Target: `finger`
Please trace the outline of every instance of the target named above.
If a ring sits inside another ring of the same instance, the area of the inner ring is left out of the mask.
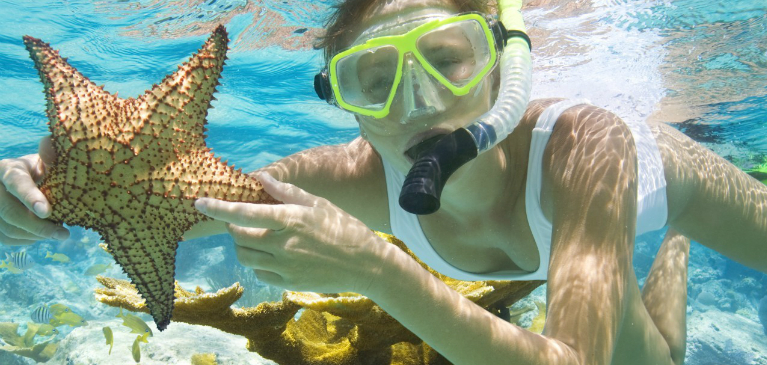
[[[293,204],[312,207],[316,205],[320,198],[310,194],[292,184],[284,183],[275,179],[265,172],[260,172],[256,174],[256,178],[260,181],[266,192],[276,199],[288,204]]]
[[[266,270],[272,272],[277,272],[278,264],[274,256],[267,252],[252,249],[241,246],[235,245],[235,250],[238,260],[243,266],[255,269]]]
[[[7,192],[14,196],[30,210],[34,212],[39,218],[46,218],[51,214],[51,209],[46,198],[37,186],[30,172],[30,167],[31,159],[12,161],[3,168],[2,180],[2,184]]]
[[[39,240],[32,240],[13,238],[7,236],[1,233],[0,234],[0,243],[1,243],[8,246],[25,246],[33,244]]]
[[[292,216],[299,213],[297,210],[302,208],[294,205],[280,205],[258,204],[235,202],[231,202],[209,198],[200,198],[195,201],[195,207],[201,212],[212,218],[244,227],[263,228],[274,230],[282,230],[293,220]]]
[[[51,165],[54,163],[56,155],[55,151],[53,147],[52,140],[51,136],[47,136],[42,138],[39,144],[39,148],[38,152],[41,160],[45,165]]]
[[[284,239],[280,238],[275,239],[276,231],[270,229],[246,227],[239,226],[229,223],[226,226],[236,245],[251,249],[274,253],[275,246],[279,245],[279,242],[284,242]]]
[[[24,163],[26,169],[32,177],[33,181],[37,184],[43,180],[46,170],[46,166],[40,156],[36,154],[23,156],[19,159]]]
[[[17,227],[39,237],[38,240],[42,238],[50,238],[59,240],[63,240],[69,237],[69,230],[60,225],[45,219],[42,219],[30,211],[16,199],[9,196],[0,185],[0,219],[9,225]]]
[[[284,288],[285,286],[284,279],[279,275],[273,272],[259,269],[254,269],[254,271],[256,278],[259,282],[278,287]]]
[[[34,234],[24,230],[16,226],[10,224],[0,219],[0,233],[1,233],[10,238],[30,240],[39,241],[50,237],[45,237]]]

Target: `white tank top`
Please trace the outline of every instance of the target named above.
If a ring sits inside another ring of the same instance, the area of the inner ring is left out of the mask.
[[[576,105],[589,103],[586,99],[563,100],[546,108],[538,119],[532,133],[525,195],[527,219],[538,249],[540,260],[539,268],[533,272],[514,271],[510,270],[487,273],[473,273],[456,268],[446,261],[434,250],[421,228],[418,216],[405,211],[399,206],[398,201],[405,175],[382,159],[386,180],[392,233],[406,244],[415,255],[434,270],[455,279],[469,281],[496,280],[546,280],[550,255],[552,225],[544,216],[540,203],[542,165],[543,153],[557,119],[567,109]],[[638,165],[637,183],[638,189],[637,235],[664,227],[667,219],[666,183],[660,153],[650,130],[645,122],[626,122],[630,129],[636,144]]]

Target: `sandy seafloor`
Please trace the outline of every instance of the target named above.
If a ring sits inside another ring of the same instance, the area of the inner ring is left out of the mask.
[[[529,0],[524,14],[534,46],[534,97],[585,97],[625,118],[669,122],[742,168],[751,167],[767,155],[767,30],[767,5],[761,0],[733,2],[723,0],[627,1],[597,0],[591,1]],[[307,45],[276,31],[266,38],[247,38],[265,28],[309,24],[309,35],[321,25],[307,14],[317,10],[310,5],[296,5],[299,10],[289,10],[279,1],[262,1],[247,13],[226,18],[232,34],[232,56],[216,109],[210,114],[212,147],[248,171],[288,154],[319,144],[340,143],[353,138],[357,131],[350,117],[313,99],[306,85],[294,83],[296,72],[308,80],[319,65],[317,55],[307,56]],[[60,349],[48,365],[134,364],[129,349],[135,336],[115,318],[117,310],[96,302],[91,291],[98,285],[93,277],[82,275],[91,265],[108,263],[112,259],[96,246],[99,236],[74,228],[72,238],[64,242],[45,241],[27,249],[38,264],[18,276],[0,269],[0,322],[27,322],[31,311],[42,303],[64,303],[87,319],[88,327],[62,328]],[[737,264],[693,242],[688,276],[688,329],[686,365],[767,364],[767,308],[759,303],[767,294],[766,276]],[[246,297],[237,305],[248,306],[279,298],[279,289],[259,285],[248,271],[237,265],[230,238],[219,236],[180,244],[177,278],[187,290],[198,285],[209,291],[239,281],[246,286]],[[245,348],[245,340],[210,328],[172,323],[167,331],[158,333],[142,346],[142,364],[189,364],[193,353],[216,353],[220,364],[271,364]],[[25,90],[41,90],[34,73],[27,80],[0,91],[0,135],[17,137],[3,140],[2,159],[32,152],[38,138],[45,133],[40,120],[42,104],[17,98]],[[135,59],[117,50],[111,35],[91,35],[88,41],[65,37],[68,28],[52,22],[23,32],[38,34],[60,34],[54,40],[74,59],[99,65],[89,71],[106,72],[98,59],[102,52],[112,52],[109,57]],[[117,3],[101,2],[97,4],[120,20],[120,11],[156,11],[177,19],[150,26],[141,20],[127,27],[127,36],[168,38],[184,38],[169,31],[194,17],[191,8],[179,12],[151,2]],[[637,239],[634,264],[641,285],[663,237],[662,231],[645,234]],[[127,89],[138,92],[170,70],[187,55],[186,51],[152,67],[156,75],[128,81],[103,80],[111,91]],[[0,54],[28,63],[13,27],[4,28]],[[260,84],[255,91],[234,75],[255,70],[276,73],[271,86]],[[243,60],[266,42],[279,47],[269,55],[281,65],[249,64]],[[0,351],[0,365],[31,364],[35,362]],[[63,265],[43,258],[48,250],[68,254],[73,261]],[[100,328],[110,326],[115,334],[115,345],[110,356]],[[546,287],[542,287],[524,301],[543,300]],[[238,139],[252,132],[251,127],[263,138],[254,141]],[[92,50],[94,61],[86,50],[90,44],[105,44],[105,48]],[[29,19],[13,17],[13,25],[21,29]],[[114,266],[103,275],[125,277]],[[198,47],[199,37],[182,45],[187,49]],[[0,256],[21,248],[0,247]],[[37,132],[27,132],[36,117]],[[268,19],[255,22],[251,29],[248,19]],[[23,67],[20,73],[32,72],[29,65]]]

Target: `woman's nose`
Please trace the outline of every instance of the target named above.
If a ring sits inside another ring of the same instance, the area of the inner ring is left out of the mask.
[[[439,95],[437,81],[427,73],[416,58],[410,52],[404,56],[403,72],[401,89],[403,93],[403,114],[400,121],[403,125],[412,120],[415,120],[443,112],[446,108]]]

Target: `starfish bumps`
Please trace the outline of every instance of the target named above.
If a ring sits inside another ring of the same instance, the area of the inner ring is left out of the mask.
[[[122,99],[103,90],[81,74],[46,43],[26,35],[24,42],[45,87],[49,125],[56,157],[40,186],[53,208],[50,220],[92,229],[100,233],[115,259],[138,289],[159,329],[164,330],[170,321],[173,309],[175,261],[176,250],[182,235],[196,223],[208,219],[192,206],[197,197],[209,197],[233,201],[275,204],[279,202],[264,192],[258,181],[214,157],[204,138],[206,119],[226,58],[228,38],[224,26],[219,26],[198,52],[171,74],[138,98]]]

